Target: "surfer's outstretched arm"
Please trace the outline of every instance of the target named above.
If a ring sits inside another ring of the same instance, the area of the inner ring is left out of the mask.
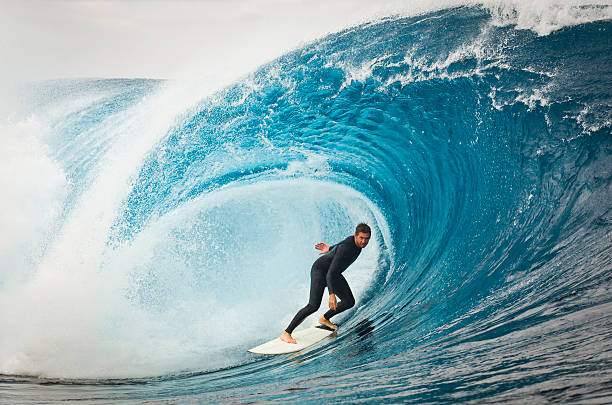
[[[322,255],[328,253],[331,249],[331,247],[325,243],[324,242],[320,242],[315,245],[315,249],[322,251],[318,254]]]

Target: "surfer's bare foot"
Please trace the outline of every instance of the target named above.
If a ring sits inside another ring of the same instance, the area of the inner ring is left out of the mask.
[[[280,340],[284,342],[293,344],[297,344],[297,343],[288,332],[284,331],[280,337]]]
[[[338,328],[338,326],[332,323],[324,317],[322,317],[319,319],[319,323],[333,330],[337,330]]]

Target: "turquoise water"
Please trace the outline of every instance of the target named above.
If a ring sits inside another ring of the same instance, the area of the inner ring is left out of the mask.
[[[36,156],[14,161],[10,197],[28,197],[8,223],[16,236],[4,254],[0,276],[0,315],[5,326],[0,334],[0,394],[9,404],[28,401],[223,402],[374,402],[378,403],[609,402],[612,398],[612,252],[611,248],[612,214],[612,23],[606,20],[565,27],[544,35],[495,22],[487,10],[462,6],[415,17],[384,19],[335,33],[285,55],[208,97],[186,97],[169,82],[146,80],[78,80],[38,83],[28,95],[33,113],[24,123],[8,128],[7,150]],[[367,221],[375,230],[371,243],[345,275],[356,293],[357,306],[341,317],[339,335],[296,355],[266,357],[246,353],[246,349],[277,336],[307,299],[310,266],[317,256],[315,242],[335,243],[350,234],[357,222]]]

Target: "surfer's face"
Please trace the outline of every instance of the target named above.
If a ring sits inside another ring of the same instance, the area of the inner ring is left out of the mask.
[[[362,233],[360,232],[354,235],[355,243],[358,247],[362,248],[366,247],[369,241],[371,235],[367,233]]]

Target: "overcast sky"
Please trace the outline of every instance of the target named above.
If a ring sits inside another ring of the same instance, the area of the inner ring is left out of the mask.
[[[542,35],[565,25],[601,18],[612,18],[612,8],[593,8],[587,11],[582,4],[611,4],[612,0],[276,0],[0,0],[0,82],[78,77],[131,78],[197,78],[201,75],[242,74],[252,71],[262,64],[304,43],[340,29],[379,17],[397,14],[410,15],[454,5],[483,2],[503,19],[508,15],[517,22],[519,27],[533,28]]]
[[[328,33],[374,18],[408,10],[419,10],[413,5],[421,1],[381,0],[164,0],[0,0],[0,73],[4,79],[27,80],[79,77],[120,77],[171,78],[192,77],[202,73],[228,70],[249,71],[299,45]]]

